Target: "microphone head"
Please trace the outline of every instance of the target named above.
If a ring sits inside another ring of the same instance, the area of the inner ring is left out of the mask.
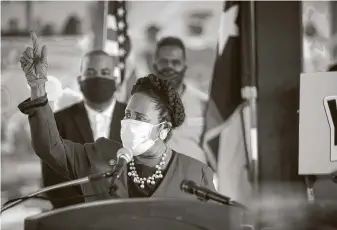
[[[125,148],[122,148],[118,150],[117,154],[117,158],[120,159],[122,158],[123,159],[128,163],[132,160],[133,156],[133,153],[129,150]]]
[[[180,185],[181,190],[187,193],[192,194],[194,193],[196,187],[198,187],[196,183],[194,181],[188,180],[184,180],[183,182],[182,180],[181,187]]]

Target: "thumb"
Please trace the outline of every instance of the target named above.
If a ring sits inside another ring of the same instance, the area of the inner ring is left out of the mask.
[[[41,50],[41,57],[40,55],[41,60],[43,63],[47,63],[47,49],[46,45],[43,45],[42,49]]]

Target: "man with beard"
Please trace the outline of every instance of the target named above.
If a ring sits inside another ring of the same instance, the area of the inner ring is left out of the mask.
[[[200,141],[203,130],[204,124],[203,118],[206,104],[206,101],[197,93],[199,92],[184,82],[185,73],[187,69],[186,62],[186,52],[185,47],[181,39],[174,37],[163,37],[157,44],[154,60],[153,68],[156,75],[161,78],[170,81],[180,95],[185,108],[186,118],[184,124],[172,132],[172,137],[168,143],[170,147],[178,152],[185,154],[198,160],[204,163],[207,163],[205,153],[200,146]]]
[[[85,100],[55,113],[55,118],[59,132],[62,138],[83,144],[93,142],[100,137],[105,137],[121,143],[120,135],[121,121],[123,118],[126,105],[118,102],[114,96],[116,89],[115,79],[113,75],[114,66],[113,58],[103,51],[97,50],[87,53],[81,60],[80,74],[78,81],[84,99]],[[84,198],[81,197],[82,193],[80,186],[60,189],[50,192],[47,195],[52,203],[54,208],[59,208],[84,202]],[[58,174],[46,164],[42,163],[42,169],[44,186],[49,186],[68,181],[70,178],[64,178]]]

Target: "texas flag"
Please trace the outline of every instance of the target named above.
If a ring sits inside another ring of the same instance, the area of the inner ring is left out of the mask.
[[[245,68],[245,57],[249,56],[245,49],[248,42],[247,36],[244,36],[242,26],[247,18],[242,10],[246,2],[236,1],[225,1],[220,24],[218,40],[218,51],[213,72],[213,80],[211,86],[210,99],[205,117],[205,127],[203,139],[203,147],[207,155],[209,164],[217,174],[218,192],[240,202],[245,203],[249,199],[252,192],[252,187],[249,178],[249,156],[248,151],[250,143],[248,136],[249,134],[249,108],[246,101],[242,99],[241,92],[244,85],[243,80],[243,76],[247,74]]]

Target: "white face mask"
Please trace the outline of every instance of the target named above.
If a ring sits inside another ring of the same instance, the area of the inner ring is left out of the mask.
[[[159,137],[155,140],[151,140],[150,136],[153,128],[164,123],[164,122],[156,125],[136,120],[129,119],[127,120],[122,120],[121,123],[121,138],[123,145],[124,148],[128,149],[132,152],[134,156],[140,155],[150,149],[155,143],[155,142]]]

